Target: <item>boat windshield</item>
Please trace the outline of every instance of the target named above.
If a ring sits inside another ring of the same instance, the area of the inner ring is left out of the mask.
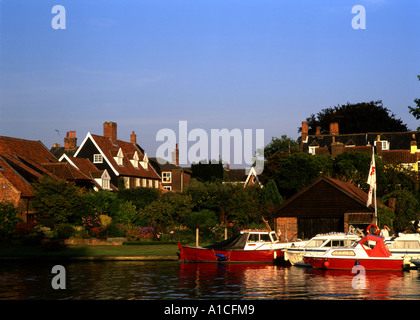
[[[399,240],[401,241],[396,241],[392,243],[389,247],[389,248],[394,249],[420,249],[420,245],[419,241],[413,240]]]
[[[304,246],[309,248],[320,247],[325,241],[325,239],[313,239],[309,241],[309,242]]]
[[[248,242],[272,242],[272,241],[269,234],[267,233],[250,233],[248,238]]]

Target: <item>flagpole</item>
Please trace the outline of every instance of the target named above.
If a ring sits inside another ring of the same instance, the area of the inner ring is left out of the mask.
[[[376,226],[378,224],[377,215],[377,199],[376,194],[377,184],[377,180],[375,177],[375,182],[374,195],[375,207],[374,205],[375,209],[375,222]],[[375,157],[374,148],[373,146],[373,157]],[[375,167],[375,175],[376,175],[376,171],[377,171]],[[375,162],[375,166],[376,166],[376,160]]]

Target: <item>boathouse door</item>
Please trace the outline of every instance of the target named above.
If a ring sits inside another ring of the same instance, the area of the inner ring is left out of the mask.
[[[321,233],[340,232],[344,232],[344,218],[298,218],[298,237],[301,239],[309,239],[316,235]]]

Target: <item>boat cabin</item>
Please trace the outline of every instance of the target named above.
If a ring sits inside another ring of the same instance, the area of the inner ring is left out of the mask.
[[[343,233],[338,233],[336,234],[332,234],[318,235],[313,238],[307,242],[304,247],[307,248],[323,248],[327,249],[337,247],[347,247],[352,245],[355,241],[360,238],[356,235],[350,235]]]

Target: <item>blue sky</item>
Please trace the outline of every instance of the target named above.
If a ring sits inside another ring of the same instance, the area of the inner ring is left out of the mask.
[[[127,141],[132,130],[136,131],[139,143],[152,157],[161,143],[155,140],[159,129],[170,128],[177,132],[179,121],[187,120],[189,129],[265,129],[265,143],[284,134],[296,139],[301,121],[324,108],[340,104],[379,100],[413,129],[420,125],[408,112],[407,105],[414,105],[413,99],[420,98],[420,82],[416,79],[420,71],[420,0],[288,0],[156,0],[116,1],[65,0],[43,1],[1,0],[0,5],[0,135],[43,141],[49,149],[55,142],[62,143],[67,131],[75,131],[80,144],[87,132],[102,134],[103,121],[118,122],[118,137]],[[58,4],[66,8],[66,30],[55,30],[50,26],[54,15],[50,10]],[[353,30],[351,23],[354,16],[351,11],[354,5],[363,5],[366,10],[366,30]]]

